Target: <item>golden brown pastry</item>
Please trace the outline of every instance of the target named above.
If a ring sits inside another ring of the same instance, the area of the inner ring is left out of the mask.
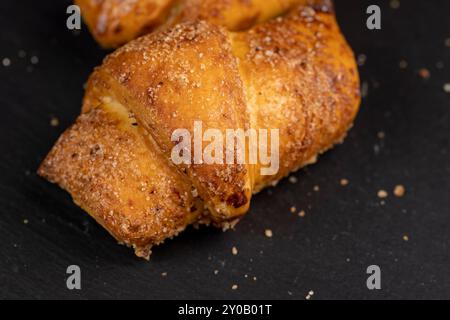
[[[141,37],[111,54],[90,78],[83,105],[83,113],[74,125],[64,133],[39,169],[39,174],[70,192],[76,202],[100,223],[120,242],[135,248],[137,255],[148,258],[151,247],[177,234],[189,224],[197,222],[227,227],[235,223],[248,211],[252,194],[276,182],[291,172],[315,161],[318,155],[343,140],[357,113],[360,103],[358,74],[353,54],[339,30],[330,6],[315,7],[299,6],[286,15],[258,25],[248,31],[234,33],[204,21],[179,24],[169,30]],[[202,121],[204,128],[214,128],[220,131],[240,128],[279,129],[280,167],[276,175],[261,175],[262,164],[213,164],[176,165],[171,161],[172,133],[180,127],[192,131],[194,121]]]
[[[262,22],[279,15],[300,4],[311,4],[317,2],[323,2],[323,0],[202,0],[75,0],[75,4],[79,6],[86,22],[95,38],[103,47],[114,48],[124,44],[136,38],[161,28],[165,28],[181,22],[200,20],[205,20],[211,23],[223,26],[231,31],[237,31],[249,28],[257,23]]]

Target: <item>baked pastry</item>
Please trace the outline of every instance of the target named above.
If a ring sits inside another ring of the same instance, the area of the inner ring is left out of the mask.
[[[138,256],[148,258],[152,247],[176,235],[191,223],[209,223],[225,228],[233,225],[248,211],[252,194],[275,183],[292,172],[315,161],[317,156],[343,140],[357,113],[360,104],[359,81],[354,55],[340,32],[331,7],[300,6],[285,15],[258,25],[245,32],[228,32],[223,28],[204,21],[181,23],[167,30],[145,36],[131,42],[107,57],[102,65],[94,71],[88,82],[81,115],[73,126],[62,135],[39,169],[39,174],[67,190],[78,204],[108,230],[118,241],[134,248]],[[263,164],[174,164],[170,152],[177,143],[171,140],[173,131],[185,127],[194,135],[193,128],[196,121],[202,121],[204,130],[211,128],[220,131],[243,128],[265,129],[274,128],[279,130],[279,170],[271,175],[262,175]]]
[[[295,6],[301,4],[312,4],[323,0],[200,0],[75,0],[75,4],[79,6],[86,22],[96,40],[105,48],[115,48],[145,34],[172,26],[176,23],[199,20],[205,20],[211,23],[223,26],[231,31],[237,31],[244,30],[253,26],[257,23],[265,21],[284,13]]]

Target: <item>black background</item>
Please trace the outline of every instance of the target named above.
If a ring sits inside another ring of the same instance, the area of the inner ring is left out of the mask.
[[[354,127],[345,143],[323,156],[317,164],[296,174],[299,180],[296,185],[284,180],[279,186],[255,196],[250,214],[233,231],[225,233],[210,228],[192,229],[155,250],[149,263],[135,258],[132,251],[116,244],[108,234],[72,202],[68,194],[38,177],[34,171],[62,131],[79,115],[84,83],[94,66],[98,65],[106,53],[95,44],[85,26],[78,35],[65,28],[67,1],[4,1],[0,3],[0,59],[7,57],[12,61],[9,67],[0,66],[0,287],[0,298],[131,298],[176,299],[303,299],[311,289],[315,292],[313,299],[450,298],[450,148],[450,95],[442,88],[450,79],[450,48],[445,46],[445,39],[450,37],[450,1],[401,1],[400,9],[392,9],[387,1],[337,1],[338,19],[347,38],[357,54],[366,54],[367,60],[361,70],[362,81],[367,84],[368,93]],[[365,27],[366,9],[369,4],[379,4],[382,10],[382,30],[370,31]],[[82,291],[68,291],[65,284],[67,265],[78,264],[82,270]],[[374,263],[382,269],[382,291],[369,291],[366,287],[366,268]],[[396,184],[403,184],[408,191],[404,198],[394,198],[391,191]],[[376,192],[385,188],[391,195],[382,206]],[[292,205],[307,212],[303,219],[289,212]],[[432,76],[427,81],[417,74],[420,68],[427,68]],[[266,228],[273,229],[274,237],[270,240],[263,234]],[[54,116],[61,120],[58,127],[52,127],[49,120]],[[399,62],[403,59],[409,63],[407,69],[400,69]],[[351,183],[343,188],[339,182],[343,177]],[[236,257],[230,253],[234,245],[240,251]],[[18,56],[19,49],[27,52],[25,59]],[[30,62],[32,55],[39,58],[37,65]],[[239,284],[239,290],[230,290],[233,284]],[[385,140],[377,136],[379,132],[385,132]],[[315,185],[321,186],[319,192],[312,191]],[[408,234],[409,241],[402,240]]]

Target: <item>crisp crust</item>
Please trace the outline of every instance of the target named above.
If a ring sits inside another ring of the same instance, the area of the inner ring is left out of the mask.
[[[136,117],[139,123],[143,125],[156,142],[160,152],[169,158],[174,144],[171,140],[172,133],[180,128],[189,130],[194,138],[194,122],[201,121],[204,130],[216,129],[225,134],[226,129],[236,129],[243,128],[250,122],[246,117],[246,106],[235,57],[232,53],[227,34],[221,28],[202,22],[180,24],[168,31],[139,38],[110,55],[96,71],[89,81],[88,88],[95,88],[95,96],[111,97],[127,107]],[[212,213],[212,218],[218,223],[238,218],[248,211],[252,191],[247,165],[228,165],[224,164],[204,165],[200,164],[186,165],[178,165],[179,171],[187,174]],[[192,153],[191,163],[194,163],[194,153]],[[224,145],[223,154],[227,151]]]
[[[162,157],[149,148],[148,143],[139,128],[135,126],[135,121],[118,103],[108,102],[80,116],[74,125],[62,135],[37,172],[50,181],[58,184],[72,195],[75,203],[79,205],[110,232],[118,241],[134,248],[139,256],[149,257],[151,246],[162,243],[166,239],[175,236],[189,224],[197,220],[203,211],[202,201],[193,197],[190,182],[184,178]]]
[[[268,20],[283,14],[294,7],[300,5],[310,5],[318,3],[323,3],[323,0],[231,0],[189,0],[183,2],[183,9],[181,10],[177,21],[187,21],[204,20],[216,25],[222,26],[231,31],[242,31],[250,28],[257,24]]]
[[[75,4],[79,6],[86,22],[94,37],[104,48],[116,48],[138,37],[160,29],[167,28],[181,22],[200,20],[204,20],[214,24],[222,26],[231,31],[238,31],[248,29],[256,24],[275,17],[300,4],[308,5],[326,4],[326,0],[75,0]]]
[[[79,6],[85,21],[94,37],[103,47],[110,48],[114,48],[124,44],[133,39],[153,31],[162,25],[166,20],[176,0],[75,0],[75,4]]]
[[[245,86],[245,91],[253,125],[259,128],[280,128],[280,172],[275,176],[259,176],[259,166],[254,168],[256,178],[254,189],[258,191],[286,176],[293,171],[315,161],[317,156],[343,140],[357,113],[360,103],[359,77],[353,53],[341,33],[330,7],[320,6],[315,10],[311,7],[300,7],[287,15],[258,26],[247,32],[232,34],[233,50],[239,61],[240,74]]]
[[[214,224],[224,227],[234,223],[248,210],[252,192],[256,192],[314,160],[320,153],[341,142],[355,117],[360,103],[358,74],[353,54],[340,32],[330,7],[322,6],[315,9],[301,6],[285,17],[254,27],[249,32],[231,33],[206,22],[184,23],[164,32],[146,36],[132,42],[109,56],[90,78],[83,105],[83,114],[61,138],[41,166],[39,174],[56,183],[71,193],[75,201],[121,242],[135,247],[137,254],[145,256],[151,246],[175,235],[190,223],[212,220]],[[193,121],[202,120],[204,129],[213,128],[223,131],[230,128],[280,129],[280,172],[274,176],[260,176],[260,165],[213,165],[175,166],[170,163],[171,133],[178,128],[192,129]],[[142,182],[146,185],[145,191],[138,192]],[[156,190],[148,196],[148,190]],[[205,216],[203,208],[209,209]]]

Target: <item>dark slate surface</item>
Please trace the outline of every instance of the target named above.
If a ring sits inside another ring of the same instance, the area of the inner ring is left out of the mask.
[[[369,90],[360,114],[346,142],[321,158],[318,164],[296,174],[300,182],[294,185],[285,180],[275,189],[267,190],[255,197],[251,212],[234,231],[225,234],[213,229],[189,230],[176,239],[155,250],[150,263],[136,259],[130,250],[116,244],[104,230],[72,203],[68,194],[36,176],[36,168],[61,132],[72,123],[79,112],[84,83],[95,65],[99,64],[106,53],[98,48],[85,28],[76,36],[65,28],[67,1],[8,1],[0,1],[0,58],[8,57],[11,61],[10,67],[0,66],[0,155],[0,298],[151,298],[166,299],[245,298],[303,299],[311,289],[315,292],[314,299],[450,298],[450,192],[450,94],[444,92],[443,85],[450,80],[450,48],[445,46],[445,39],[450,37],[450,1],[401,1],[400,8],[393,10],[387,1],[337,1],[338,16],[344,32],[357,54],[365,54],[368,60],[361,69],[362,79]],[[379,4],[382,9],[382,31],[370,31],[365,28],[365,9],[370,4]],[[82,267],[82,290],[74,292],[65,289],[66,269],[71,263]],[[382,291],[369,291],[366,287],[366,267],[373,264],[380,265],[382,272]],[[379,189],[392,190],[397,183],[407,187],[407,195],[400,199],[390,196],[382,206],[376,194]],[[307,211],[304,220],[289,212],[291,205]],[[416,71],[427,67],[431,79],[423,80]],[[49,126],[52,115],[60,120],[60,127]],[[340,178],[347,178],[351,183],[345,188],[339,185]],[[263,236],[266,228],[273,229],[273,239]],[[398,67],[402,58],[409,63],[405,70]],[[230,253],[234,245],[240,251],[236,257]],[[20,59],[18,50],[24,50],[28,56]],[[33,55],[40,59],[35,65],[29,61]],[[378,132],[385,132],[385,140],[378,139]],[[239,290],[231,291],[232,284],[239,284]],[[319,192],[312,191],[315,185],[321,186]],[[402,240],[408,234],[409,241]]]

